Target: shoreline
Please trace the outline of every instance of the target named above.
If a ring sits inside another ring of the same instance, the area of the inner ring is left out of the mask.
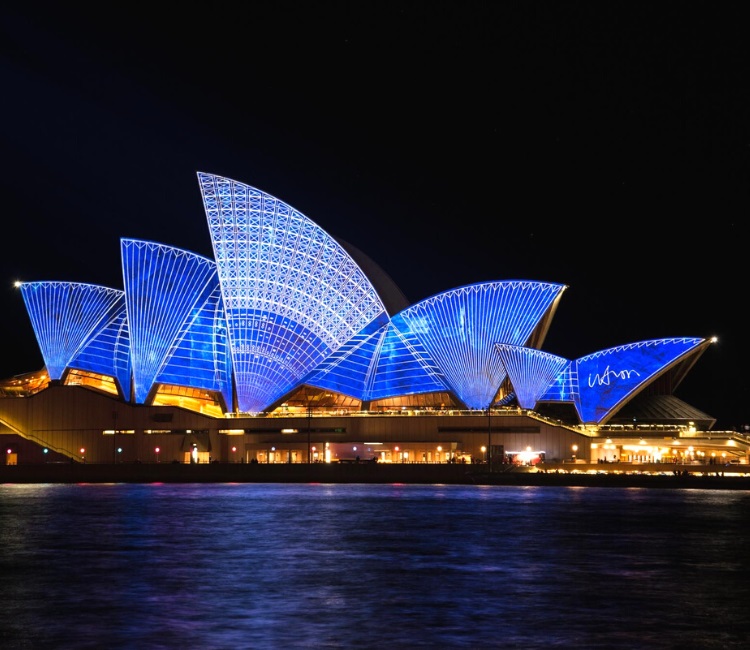
[[[441,464],[271,464],[236,464],[218,463],[193,465],[187,464],[104,464],[53,463],[30,465],[0,465],[0,484],[96,484],[119,483],[354,483],[377,484],[433,484],[507,486],[633,487],[750,490],[750,476],[737,474],[727,476],[717,471],[687,474],[666,473],[662,474],[597,472],[593,473],[564,471],[547,468],[543,471],[527,471],[523,468],[489,470],[481,465]]]

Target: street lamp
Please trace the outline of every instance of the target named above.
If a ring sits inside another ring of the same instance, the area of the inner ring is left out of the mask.
[[[156,458],[156,462],[159,463],[159,459],[160,447],[157,446],[155,449]]]
[[[483,445],[481,448],[481,451],[483,455],[485,462],[487,462],[487,447]]]
[[[574,462],[576,459],[576,454],[578,450],[578,446],[577,444],[573,444],[572,447],[572,458]]]
[[[117,461],[117,411],[112,411],[113,421],[113,461],[116,465]]]
[[[492,402],[490,402],[487,409],[488,421],[488,432],[487,455],[487,462],[491,469],[491,408]]]
[[[307,460],[308,464],[311,463],[311,429],[312,409],[311,405],[308,401],[307,410],[307,448],[308,446]]]

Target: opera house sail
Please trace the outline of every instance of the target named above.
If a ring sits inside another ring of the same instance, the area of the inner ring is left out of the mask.
[[[359,249],[333,236],[292,206],[260,189],[225,177],[199,172],[197,178],[213,254],[210,258],[163,243],[124,237],[119,241],[123,288],[42,279],[18,284],[49,380],[56,386],[81,385],[104,390],[123,404],[135,406],[175,405],[220,418],[254,418],[326,411],[332,414],[440,413],[490,413],[490,409],[513,409],[584,431],[623,421],[624,414],[641,402],[683,411],[675,421],[697,421],[712,427],[711,416],[691,411],[672,394],[713,339],[681,336],[626,343],[570,360],[542,348],[567,286],[559,283],[514,279],[493,279],[451,289],[410,304],[387,274]],[[437,441],[439,432],[459,431],[463,428],[445,425],[430,434]]]

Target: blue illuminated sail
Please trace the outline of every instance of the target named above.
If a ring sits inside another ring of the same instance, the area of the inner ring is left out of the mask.
[[[578,359],[574,362],[579,384],[579,396],[576,404],[582,423],[598,424],[645,386],[672,366],[689,355],[694,354],[697,348],[709,346],[710,340],[699,338],[671,338],[645,341],[609,348]]]
[[[519,406],[526,409],[535,409],[537,402],[554,379],[570,364],[568,360],[536,349],[506,344],[497,344],[496,348],[513,387]]]
[[[50,379],[59,380],[74,358],[89,344],[91,340],[116,319],[122,307],[123,292],[95,285],[63,282],[31,282],[20,284],[20,290]]]
[[[565,285],[526,281],[506,281],[473,284],[436,295],[406,309],[392,319],[406,340],[420,344],[440,370],[456,395],[469,408],[487,408],[495,396],[507,374],[494,346],[498,343],[526,345],[543,319],[554,306]]]
[[[253,187],[221,177],[199,173],[199,180],[221,286],[239,411],[253,413],[262,411],[297,385],[307,374],[384,312],[384,306],[369,280],[338,242],[312,221],[289,205]]]
[[[188,321],[194,318],[197,309],[205,303],[216,285],[216,267],[212,261],[187,251],[151,242],[129,239],[121,239],[121,250],[127,310],[130,332],[134,395],[136,403],[146,403],[160,373],[164,372],[167,363],[180,343],[179,335]],[[196,365],[194,381],[201,386],[201,369]],[[213,345],[205,353],[213,354]]]

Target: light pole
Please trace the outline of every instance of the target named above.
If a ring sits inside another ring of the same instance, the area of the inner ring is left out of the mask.
[[[113,411],[112,415],[113,417],[113,463],[117,465],[117,415],[118,415],[116,411]]]
[[[312,409],[311,405],[308,401],[307,410],[307,463],[310,464],[311,462],[311,429]]]
[[[488,431],[487,454],[487,461],[489,469],[491,470],[492,453],[491,449],[491,408],[492,402],[490,402],[487,409],[488,421]]]

